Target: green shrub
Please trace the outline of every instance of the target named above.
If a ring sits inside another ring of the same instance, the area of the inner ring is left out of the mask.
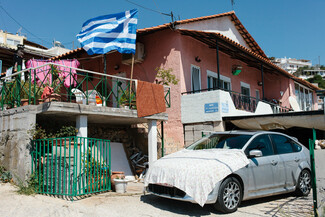
[[[21,181],[19,185],[18,184],[18,188],[19,188],[17,192],[20,194],[27,195],[31,195],[37,193],[37,189],[39,185],[39,182],[42,182],[42,177],[38,177],[36,173],[33,173],[30,177],[27,183],[27,185],[24,185]]]
[[[4,167],[0,166],[0,182],[7,183],[7,182],[11,182],[12,180],[12,176],[10,172],[8,171],[6,171],[6,169]]]

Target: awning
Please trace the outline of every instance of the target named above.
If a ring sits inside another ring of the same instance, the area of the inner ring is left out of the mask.
[[[294,127],[308,128],[312,129],[312,128],[325,131],[325,119],[324,110],[315,110],[317,111],[312,111],[292,112],[275,114],[265,115],[248,116],[226,117],[223,118],[224,121],[229,121],[238,127],[242,129],[251,130],[269,130],[282,129],[286,129]]]

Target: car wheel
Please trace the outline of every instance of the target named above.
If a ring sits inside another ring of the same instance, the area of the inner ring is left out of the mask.
[[[304,170],[300,173],[296,188],[296,195],[299,196],[306,196],[310,193],[311,189],[311,175],[309,171],[308,170]]]
[[[215,204],[214,205],[215,208],[224,213],[231,213],[236,211],[241,202],[242,198],[242,187],[239,181],[234,177],[229,177],[224,180],[220,186],[217,200]]]

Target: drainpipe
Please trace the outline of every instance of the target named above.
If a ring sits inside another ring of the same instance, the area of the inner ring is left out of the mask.
[[[161,149],[162,147],[162,151],[161,154],[162,152],[162,157],[164,157],[164,121],[161,121],[161,142],[162,146]]]
[[[261,64],[261,71],[262,85],[262,99],[264,100],[265,99],[264,88],[264,77],[263,64]]]
[[[108,77],[104,76],[104,90],[102,93],[104,92],[104,96],[102,100],[102,106],[106,106],[107,104],[106,99],[107,101],[107,78]],[[107,74],[107,62],[106,57],[107,59],[106,52],[104,55],[104,74]]]
[[[220,84],[220,78],[219,63],[219,52],[218,41],[217,36],[215,40],[216,40],[216,52],[217,64],[217,68],[218,82],[218,89],[219,89],[221,85]]]

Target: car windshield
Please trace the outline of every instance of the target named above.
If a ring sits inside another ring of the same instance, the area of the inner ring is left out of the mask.
[[[253,135],[237,134],[214,134],[207,137],[205,137],[195,142],[186,149],[192,150],[209,149],[217,148],[215,149],[242,149],[246,143],[252,136]]]

